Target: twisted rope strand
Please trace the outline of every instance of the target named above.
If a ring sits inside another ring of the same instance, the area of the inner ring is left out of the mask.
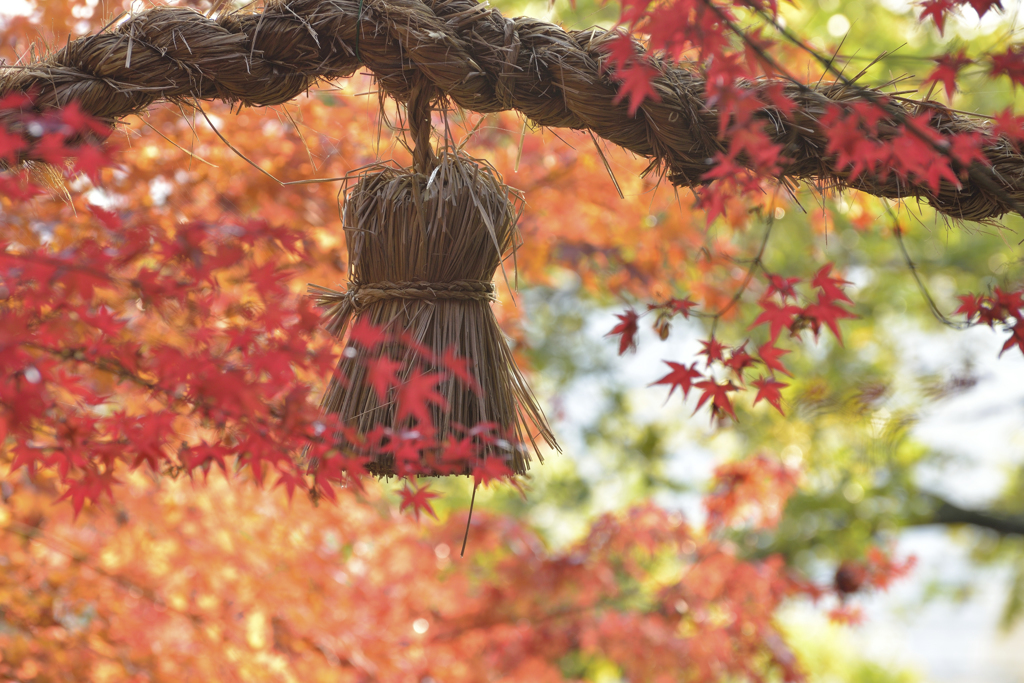
[[[188,8],[155,7],[135,15],[109,32],[81,38],[33,65],[0,71],[0,97],[13,92],[34,92],[39,108],[60,107],[76,99],[84,110],[108,122],[141,112],[157,101],[195,98],[261,106],[287,102],[319,82],[348,76],[364,65],[376,75],[384,91],[407,102],[423,78],[462,107],[482,114],[515,109],[542,126],[589,130],[664,167],[676,186],[699,187],[714,155],[728,146],[718,135],[718,112],[707,107],[703,77],[685,66],[652,60],[658,74],[652,83],[661,101],[647,100],[633,117],[622,102],[616,105],[617,85],[607,72],[607,46],[618,34],[600,29],[573,32],[529,17],[507,18],[474,0],[275,0],[258,13],[231,13],[209,18]],[[968,178],[959,189],[945,180],[937,193],[884,170],[852,180],[826,151],[828,138],[818,121],[832,102],[850,103],[884,97],[884,93],[833,82],[804,88],[785,80],[763,79],[744,85],[754,92],[780,86],[797,107],[786,119],[768,105],[759,114],[775,143],[782,145],[781,178],[813,181],[825,187],[851,187],[884,198],[920,197],[951,218],[982,221],[997,218],[1024,203],[1024,155],[1002,138],[984,146],[991,182],[982,184]],[[886,100],[888,135],[896,135],[897,123],[929,107],[935,112],[929,125],[941,134],[987,131],[986,123],[930,104]]]
[[[361,284],[351,283],[349,289],[342,293],[337,292],[332,296],[323,297],[324,303],[328,306],[343,298],[349,301],[355,313],[376,302],[391,299],[434,300],[446,299],[451,300],[492,302],[496,300],[494,283],[468,280],[460,280],[451,282],[437,283],[416,281],[396,282],[381,282]]]
[[[418,281],[359,283],[350,281],[347,291],[339,291],[313,284],[308,284],[308,295],[313,298],[317,307],[326,309],[323,316],[325,329],[336,336],[344,328],[351,316],[359,313],[373,303],[391,299],[404,299],[425,301],[438,300],[477,301],[489,303],[497,300],[495,287],[492,282],[469,280],[459,280],[448,282],[428,282]]]

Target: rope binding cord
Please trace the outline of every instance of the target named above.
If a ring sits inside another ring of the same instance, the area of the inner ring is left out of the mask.
[[[343,294],[313,286],[310,293],[316,297],[319,306],[326,308],[337,306],[350,309],[351,313],[359,313],[372,303],[388,299],[438,300],[443,299],[470,301],[470,300],[492,302],[497,301],[494,284],[490,282],[462,280],[444,283],[414,282],[384,282],[360,284],[354,282]],[[345,315],[339,311],[330,315]]]

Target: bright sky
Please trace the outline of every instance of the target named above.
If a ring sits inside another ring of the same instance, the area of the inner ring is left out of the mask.
[[[23,16],[31,14],[33,10],[33,5],[26,0],[0,0],[0,15],[19,15]]]

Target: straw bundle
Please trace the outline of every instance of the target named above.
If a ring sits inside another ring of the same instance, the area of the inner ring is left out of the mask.
[[[382,427],[396,435],[409,430],[425,434],[435,450],[422,456],[419,475],[469,474],[474,462],[459,463],[454,469],[435,465],[438,450],[448,439],[461,439],[474,426],[490,423],[501,438],[477,440],[479,457],[501,457],[513,473],[523,474],[529,467],[531,449],[540,458],[537,439],[557,448],[543,414],[519,369],[489,305],[495,298],[492,278],[506,256],[514,252],[521,198],[507,187],[488,164],[446,152],[434,161],[430,174],[378,165],[362,172],[347,196],[343,214],[349,257],[349,283],[347,292],[311,287],[320,305],[326,307],[326,328],[340,338],[359,319],[406,340],[369,348],[358,343],[348,346],[321,403],[325,413],[334,414],[343,427],[333,435],[342,450],[352,446],[347,433],[367,434]],[[379,396],[368,376],[368,362],[384,353],[400,363],[399,385],[422,366],[424,353],[415,347],[425,347],[432,362],[450,352],[471,361],[470,371],[478,390],[451,376],[436,387],[446,404],[431,407],[432,424],[419,424],[399,409],[399,387],[392,387],[386,396]],[[382,476],[407,473],[396,468],[393,452],[369,452],[369,471]]]

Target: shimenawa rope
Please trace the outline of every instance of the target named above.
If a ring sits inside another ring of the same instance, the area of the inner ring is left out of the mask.
[[[285,103],[321,81],[349,76],[364,65],[376,75],[384,92],[408,102],[422,77],[464,109],[485,113],[516,109],[541,126],[585,129],[651,160],[652,168],[664,168],[676,186],[700,186],[714,156],[728,146],[719,136],[718,111],[707,105],[704,79],[696,66],[652,60],[657,75],[651,83],[660,100],[647,100],[633,117],[617,98],[618,85],[607,70],[608,46],[618,33],[597,29],[571,31],[528,17],[507,18],[475,0],[272,0],[260,11],[236,11],[208,17],[188,8],[157,7],[137,13],[107,32],[81,38],[34,64],[2,69],[0,96],[17,91],[35,93],[36,106],[45,110],[77,100],[84,110],[108,122],[141,112],[158,100],[220,100],[256,106]],[[898,133],[900,123],[922,112],[932,111],[928,127],[943,134],[989,131],[987,122],[953,112],[933,102],[912,102],[848,84],[822,82],[806,88],[782,79],[764,79],[744,84],[770,102],[769,89],[780,88],[796,107],[785,116],[768,104],[758,113],[774,143],[781,145],[780,178],[813,181],[825,187],[850,187],[886,198],[920,197],[948,216],[968,220],[994,219],[1024,203],[1024,156],[1010,141],[997,137],[982,150],[990,165],[963,179],[959,187],[944,179],[937,192],[883,169],[851,179],[847,169],[837,167],[820,120],[829,104],[884,99],[880,142]],[[0,121],[17,129],[16,115]]]

